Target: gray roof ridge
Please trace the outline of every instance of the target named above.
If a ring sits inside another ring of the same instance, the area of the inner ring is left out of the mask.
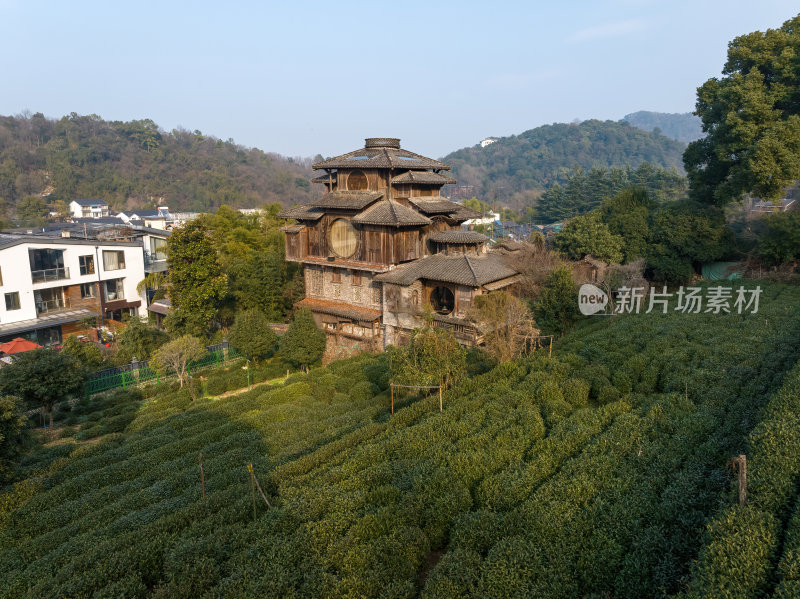
[[[478,277],[470,260],[470,256],[464,255],[464,257],[474,278],[476,285],[479,285],[479,282]]]

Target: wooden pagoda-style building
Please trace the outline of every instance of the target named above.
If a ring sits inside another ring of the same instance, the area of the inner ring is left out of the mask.
[[[451,329],[464,344],[480,343],[480,333],[464,318],[475,295],[514,284],[518,274],[503,262],[503,257],[486,250],[488,238],[478,233],[461,230],[460,224],[478,214],[441,196],[441,186],[457,182],[446,174],[450,165],[404,150],[396,138],[367,138],[364,148],[312,165],[325,173],[312,181],[325,186],[325,193],[309,205],[292,207],[279,215],[297,223],[285,226],[287,260],[303,263],[307,296],[296,305],[311,309],[319,326],[329,334],[329,341],[341,344],[359,344],[363,349],[378,350],[389,344],[402,344],[414,328],[420,326],[426,305],[433,307],[437,324]]]

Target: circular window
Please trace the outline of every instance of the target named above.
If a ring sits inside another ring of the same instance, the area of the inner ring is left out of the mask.
[[[342,258],[349,258],[356,252],[357,246],[357,234],[355,229],[350,222],[344,219],[337,219],[330,225],[328,233],[328,244],[329,248],[333,253]]]
[[[347,181],[347,186],[348,190],[358,191],[359,190],[368,190],[368,183],[367,178],[364,172],[360,171],[354,171],[349,174]]]
[[[445,315],[451,313],[454,309],[455,302],[453,292],[448,287],[442,286],[438,286],[433,289],[430,298],[430,304],[437,313]]]

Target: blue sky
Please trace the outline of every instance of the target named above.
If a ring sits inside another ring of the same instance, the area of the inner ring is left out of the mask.
[[[437,157],[492,135],[512,135],[543,124],[593,118],[616,120],[633,111],[687,112],[693,110],[696,87],[722,70],[728,42],[737,35],[777,27],[798,13],[798,4],[783,0],[649,0],[489,2],[417,2],[313,2],[115,2],[0,0],[4,24],[0,44],[0,114],[15,114],[27,109],[56,118],[68,113],[97,114],[112,120],[151,118],[167,131],[178,126],[292,156],[334,155],[359,147],[367,136],[401,136],[404,148]]]

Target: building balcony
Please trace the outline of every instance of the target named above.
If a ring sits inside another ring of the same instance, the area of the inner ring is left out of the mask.
[[[56,268],[31,271],[32,283],[38,283],[62,280],[70,278],[69,267],[63,267],[61,268]]]
[[[49,300],[41,300],[36,302],[36,308],[37,316],[39,315],[52,313],[70,309],[71,307],[69,298],[56,298]]]

